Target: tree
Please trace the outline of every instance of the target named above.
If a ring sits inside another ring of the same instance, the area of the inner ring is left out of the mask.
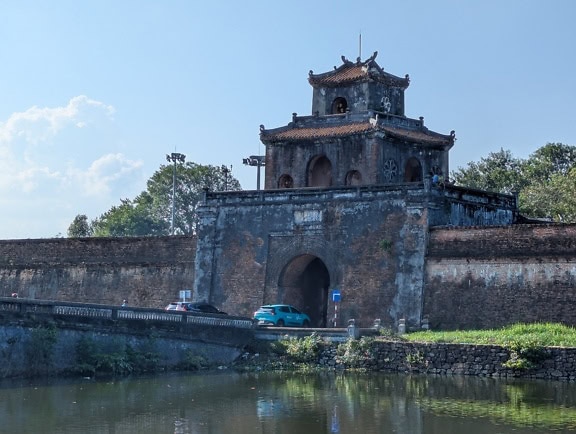
[[[576,197],[574,193],[576,190],[576,166],[566,176],[559,173],[553,174],[547,182],[537,182],[533,183],[522,191],[519,198],[522,213],[532,217],[541,218],[545,218],[560,222],[571,223],[576,222]]]
[[[121,205],[113,207],[93,222],[93,232],[94,236],[144,236],[165,235],[168,231],[166,223],[159,216],[155,215],[154,209],[151,205],[152,201],[149,195],[145,191],[133,201],[126,199],[121,199]]]
[[[233,191],[241,189],[240,182],[230,175],[229,169],[224,166],[201,165],[191,162],[176,166],[176,186],[174,202],[175,215],[174,227],[175,233],[184,234],[190,234],[195,233],[197,224],[197,216],[196,211],[204,190],[213,191]],[[154,205],[159,211],[164,221],[171,222],[172,206],[173,166],[163,165],[147,182],[148,191],[153,199]]]
[[[559,143],[548,143],[532,153],[527,160],[513,158],[511,152],[502,150],[496,153],[492,153],[486,158],[482,158],[480,163],[469,162],[467,168],[461,169],[451,174],[452,178],[457,185],[504,193],[519,192],[518,208],[521,213],[529,217],[550,219],[563,222],[576,222],[576,200],[573,193],[576,189],[576,147]]]
[[[196,209],[202,197],[204,190],[215,191],[240,190],[240,183],[230,174],[230,170],[224,166],[201,165],[191,162],[178,165],[162,165],[147,182],[147,190],[143,192],[133,200],[122,198],[120,206],[114,206],[92,222],[91,229],[94,236],[153,236],[170,234],[172,212],[173,176],[176,169],[176,176],[174,204],[175,215],[174,222],[174,234],[192,234],[196,232],[197,220]]]
[[[83,214],[78,214],[70,225],[67,230],[67,236],[71,238],[88,237],[92,235],[92,230],[91,226],[88,221],[88,217]]]
[[[511,151],[502,149],[500,151],[491,153],[486,157],[481,159],[479,163],[473,162],[468,163],[467,168],[460,168],[456,171],[452,172],[450,176],[453,182],[457,185],[483,190],[509,194],[517,192],[523,188],[526,183],[521,174],[522,161],[513,157]]]
[[[557,143],[548,143],[530,155],[524,164],[523,171],[523,175],[530,180],[530,183],[540,182],[541,183],[550,182],[555,175],[567,176],[576,163],[576,147]]]

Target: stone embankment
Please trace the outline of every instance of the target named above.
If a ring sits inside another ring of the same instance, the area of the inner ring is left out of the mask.
[[[576,348],[564,348],[548,347],[539,349],[527,355],[518,354],[512,350],[499,346],[431,343],[391,342],[376,341],[371,343],[370,348],[361,350],[364,354],[346,354],[334,344],[324,348],[319,354],[319,366],[345,369],[351,367],[361,368],[373,371],[409,372],[444,375],[459,375],[501,377],[518,377],[568,381],[576,381]]]
[[[319,337],[310,336],[306,338],[295,338],[277,341],[272,345],[273,350],[267,354],[265,350],[258,354],[244,354],[242,364],[247,364],[256,370],[264,370],[312,368],[342,370],[357,369],[371,371],[427,374],[436,375],[459,375],[501,378],[512,377],[576,382],[576,348],[545,347],[513,348],[491,345],[452,344],[438,343],[420,343],[397,340],[383,340],[376,338],[349,339],[345,341],[327,341]]]

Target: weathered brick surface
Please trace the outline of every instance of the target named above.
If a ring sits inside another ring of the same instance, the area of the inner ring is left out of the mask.
[[[417,325],[420,320],[423,263],[426,238],[426,212],[423,199],[415,200],[423,192],[418,186],[390,188],[269,192],[262,194],[260,203],[256,194],[243,193],[210,196],[200,212],[202,221],[196,260],[198,270],[194,287],[196,296],[204,296],[223,301],[223,309],[234,309],[240,315],[250,315],[262,303],[293,302],[306,311],[318,315],[317,309],[323,306],[306,306],[306,294],[295,289],[303,284],[295,280],[316,257],[326,268],[328,279],[319,303],[325,306],[329,290],[339,288],[343,297],[339,305],[339,326],[354,318],[361,325],[371,325],[377,317],[385,324],[394,325],[400,316]],[[329,301],[325,319],[331,320],[334,306]]]
[[[507,227],[435,229],[431,230],[426,265],[425,303],[424,315],[429,317],[431,327],[444,329],[489,328],[501,326],[515,322],[550,321],[576,325],[576,273],[576,225],[516,225]]]
[[[399,319],[406,319],[409,327],[419,328],[422,318],[428,318],[433,329],[491,328],[515,322],[558,321],[576,326],[576,225],[514,225],[498,227],[438,228],[428,229],[429,209],[418,205],[418,189],[335,191],[321,193],[281,192],[262,197],[262,202],[246,199],[246,193],[230,194],[216,206],[204,208],[197,256],[195,237],[59,239],[0,241],[0,295],[7,296],[14,292],[29,298],[117,304],[126,297],[133,306],[160,307],[177,298],[179,289],[194,289],[194,298],[206,300],[231,313],[250,316],[260,304],[289,301],[299,305],[307,301],[291,287],[299,285],[285,276],[298,274],[311,258],[319,258],[327,269],[329,289],[338,288],[342,294],[338,315],[339,327],[354,317],[359,326],[371,326],[374,319],[381,319],[383,325],[396,327]],[[327,291],[318,303],[328,306],[325,315],[328,325],[332,325],[333,307]]]
[[[514,257],[555,256],[565,256],[572,257],[576,255],[576,225],[564,224],[535,224],[531,225],[512,225],[492,227],[483,226],[462,228],[432,228],[430,232],[430,243],[427,256],[431,258],[490,258],[502,255],[494,253],[498,251],[507,256]]]
[[[179,290],[192,288],[194,273],[195,237],[170,237],[120,238],[54,239],[0,241],[0,295],[7,296],[15,292],[21,297],[40,299],[119,304],[126,298],[131,305],[146,307],[163,307],[169,302],[177,299]]]

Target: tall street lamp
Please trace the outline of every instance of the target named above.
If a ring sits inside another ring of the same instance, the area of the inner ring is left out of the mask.
[[[243,164],[251,166],[256,166],[257,168],[257,190],[260,190],[260,168],[264,166],[265,166],[265,156],[257,156],[253,155],[251,156],[243,159]]]
[[[175,197],[176,191],[175,193],[176,183],[176,166],[178,162],[184,163],[186,156],[180,153],[173,153],[165,155],[168,162],[173,162],[173,176],[172,197],[172,201],[171,208],[172,206],[171,215],[171,235],[174,235],[175,223]]]
[[[221,169],[224,174],[224,190],[227,191],[228,189],[228,182],[229,176],[232,170],[233,165],[230,165],[230,168],[222,164]]]

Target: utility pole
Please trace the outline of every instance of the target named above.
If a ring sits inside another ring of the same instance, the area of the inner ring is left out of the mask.
[[[229,169],[226,165],[222,165],[221,167],[222,171],[224,174],[224,191],[228,191],[228,180],[233,167],[231,164]]]
[[[176,184],[176,166],[178,162],[184,163],[186,156],[180,153],[173,153],[165,155],[168,162],[173,162],[173,183],[172,187],[171,222],[171,227],[170,231],[171,235],[174,235],[175,223],[175,206]]]
[[[243,164],[257,167],[257,190],[260,190],[260,168],[264,166],[265,166],[265,156],[257,156],[253,155],[251,156],[243,159]]]

